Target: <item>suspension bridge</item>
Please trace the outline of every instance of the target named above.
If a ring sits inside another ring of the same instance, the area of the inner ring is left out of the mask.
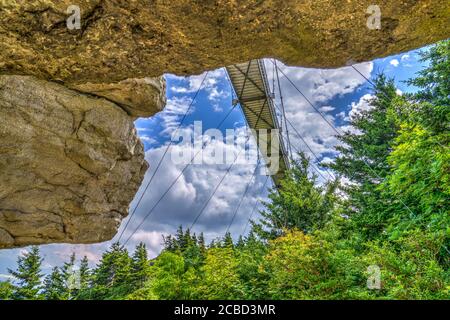
[[[274,92],[270,90],[264,63],[262,60],[252,60],[246,63],[236,64],[226,68],[233,89],[238,98],[233,103],[239,103],[241,107],[248,125],[252,132],[257,133],[255,137],[258,147],[264,143],[267,152],[261,152],[264,159],[268,166],[273,152],[278,156],[278,169],[272,176],[275,185],[279,184],[289,166],[289,156],[288,151],[289,145],[289,140],[283,138],[278,133],[282,128],[274,104]],[[266,131],[270,134],[264,135],[267,139],[266,141],[262,135],[257,134],[262,130]],[[276,134],[271,134],[273,130]],[[276,142],[271,140],[276,138]]]
[[[285,175],[294,156],[292,149],[299,154],[301,148],[296,147],[290,140],[289,128],[293,130],[294,134],[315,159],[316,164],[312,161],[311,166],[324,180],[335,179],[335,175],[326,168],[319,168],[320,158],[309,145],[305,139],[286,116],[282,91],[280,81],[280,73],[322,118],[338,135],[343,135],[314,104],[303,93],[299,88],[277,64],[276,60],[269,60],[272,65],[272,86],[270,86],[264,60],[252,60],[248,62],[236,64],[225,68],[233,99],[232,106],[215,127],[221,129],[226,120],[237,106],[240,106],[248,128],[252,130],[258,148],[263,144],[268,147],[262,153],[263,161],[259,160],[232,215],[231,221],[227,222],[227,233],[234,221],[244,199],[247,195],[251,185],[254,181],[258,167],[262,165],[269,166],[274,151],[278,160],[278,170],[272,174],[269,172],[262,187],[261,192],[265,191],[268,181],[272,180],[275,189],[279,188],[280,181]],[[187,170],[202,150],[196,152],[190,160],[140,220],[123,242],[125,246],[137,231],[141,228],[144,223],[154,212],[157,207]],[[136,203],[118,237],[118,241],[121,242],[144,197],[174,141],[170,140],[143,190],[138,197]],[[225,171],[219,182],[215,186],[206,201],[201,207],[190,227],[192,231],[236,162],[239,153]],[[189,105],[175,131],[179,131],[204,85],[209,72],[206,72]],[[245,233],[259,203],[258,199],[253,199],[254,203],[243,232],[241,235]],[[266,141],[257,133],[261,130],[272,131],[276,134],[265,135]],[[353,66],[351,67],[372,85],[374,84],[358,70]],[[276,90],[279,94],[276,100]]]

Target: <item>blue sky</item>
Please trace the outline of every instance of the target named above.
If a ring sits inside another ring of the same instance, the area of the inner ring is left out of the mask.
[[[146,243],[151,257],[160,252],[162,236],[173,233],[180,224],[186,227],[190,226],[201,208],[226,171],[227,166],[202,164],[190,166],[152,214],[132,236],[127,246],[130,252],[140,240]],[[289,67],[280,64],[282,69],[302,91],[326,116],[328,120],[341,130],[349,129],[348,120],[353,114],[368,107],[367,100],[371,93],[371,87],[362,76],[350,67],[324,70]],[[251,184],[230,230],[235,238],[243,232],[249,215],[257,199],[264,199],[268,192],[262,189],[266,176],[258,175],[251,181],[254,164],[239,164],[232,169],[194,227],[196,233],[203,232],[209,240],[223,235],[249,180]],[[186,78],[166,74],[168,103],[164,111],[148,119],[137,119],[136,125],[139,135],[145,144],[146,158],[151,165],[142,185],[146,185],[164,151],[171,136],[189,105],[205,74]],[[336,154],[333,148],[338,142],[335,133],[286,80],[280,75],[287,116],[295,127],[322,161],[330,161]],[[204,85],[180,130],[192,130],[193,121],[202,120],[203,130],[214,128],[232,107],[231,91],[223,69],[210,71]],[[372,78],[381,71],[395,78],[400,94],[416,90],[403,82],[425,66],[419,61],[418,50],[355,65],[366,77]],[[124,239],[129,236],[163,192],[182,170],[183,165],[174,165],[167,155],[124,234]],[[82,245],[53,244],[41,246],[45,272],[67,260],[71,252],[75,252],[79,258],[87,254],[92,264],[96,263],[104,250],[110,246],[111,241],[100,244]],[[0,250],[0,281],[7,277],[7,268],[15,268],[17,256],[28,248]],[[245,136],[245,122],[240,109],[236,108],[223,124],[223,128],[233,128]],[[291,131],[291,143],[311,156],[305,146]],[[272,75],[270,62],[266,62],[269,79]],[[172,149],[180,150],[189,146],[173,146]],[[238,152],[242,146],[237,145],[233,151]],[[137,202],[135,198],[130,208]],[[125,226],[125,219],[120,230]],[[118,240],[117,235],[112,241]],[[142,187],[137,196],[142,193]]]

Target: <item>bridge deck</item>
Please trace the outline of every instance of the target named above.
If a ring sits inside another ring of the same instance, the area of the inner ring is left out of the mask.
[[[249,127],[256,130],[265,129],[270,133],[272,129],[280,129],[279,123],[274,104],[272,100],[264,63],[262,60],[251,60],[250,62],[233,65],[226,68],[230,79],[242,108]],[[272,177],[277,186],[279,181],[284,175],[286,170],[289,166],[288,155],[283,139],[279,139],[279,135],[275,135],[279,148],[274,148],[273,151],[278,153],[279,169]],[[272,135],[268,134],[269,138],[267,142],[262,139],[255,138],[258,142],[258,147],[263,143],[267,143],[267,155],[263,152],[264,157],[268,166],[270,165],[268,157],[270,157]]]

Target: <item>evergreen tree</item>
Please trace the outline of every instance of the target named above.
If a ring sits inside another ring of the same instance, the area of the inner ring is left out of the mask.
[[[187,243],[186,242],[186,237],[182,227],[181,224],[177,230],[175,237],[176,247],[178,250],[183,251],[186,247]]]
[[[355,225],[355,229],[364,231],[364,234],[370,237],[380,234],[385,227],[390,214],[386,209],[398,204],[393,203],[393,198],[385,197],[378,188],[390,172],[391,168],[387,159],[392,149],[392,145],[397,135],[398,127],[396,120],[391,116],[397,112],[395,109],[396,101],[403,99],[397,95],[394,81],[381,74],[374,81],[375,86],[373,96],[368,102],[371,108],[353,116],[349,121],[354,130],[348,131],[338,138],[343,143],[335,148],[340,154],[330,166],[334,171],[350,180],[352,183],[342,187],[348,196],[346,209],[347,215],[351,214]]]
[[[9,281],[0,281],[0,300],[10,300],[14,298],[14,292],[15,288],[13,284]]]
[[[47,275],[44,280],[44,289],[43,293],[46,300],[66,300],[68,297],[67,290],[64,278],[64,274],[61,271],[59,267],[54,267],[51,274]]]
[[[266,284],[269,279],[268,274],[261,273],[260,269],[265,259],[267,252],[267,244],[257,238],[253,231],[244,239],[242,237],[236,246],[237,250],[235,250],[238,261],[238,274],[241,281],[245,299],[267,299],[267,288]]]
[[[85,290],[90,286],[91,278],[91,271],[89,267],[89,262],[87,256],[84,256],[80,263],[79,276],[80,274],[80,288],[81,290]]]
[[[130,284],[131,280],[131,260],[126,249],[117,242],[111,245],[110,249],[103,254],[100,262],[95,271],[94,278],[95,286],[93,290],[96,298],[106,298],[113,299],[129,293],[131,286]]]
[[[156,297],[160,299],[188,299],[192,297],[192,293],[195,289],[190,274],[186,272],[186,268],[183,257],[181,255],[167,251],[163,253],[155,259],[155,262],[152,268],[152,279],[149,284],[151,289],[148,295],[151,297]]]
[[[450,124],[450,40],[445,40],[435,45],[427,51],[422,53],[422,60],[428,62],[428,66],[420,72],[419,76],[409,81],[409,84],[415,85],[421,89],[417,92],[409,95],[409,99],[401,104],[402,113],[396,116],[400,129],[388,161],[392,168],[392,172],[380,188],[384,195],[396,199],[401,199],[403,206],[394,212],[391,225],[389,226],[388,233],[391,239],[398,239],[403,233],[407,233],[412,229],[419,229],[423,232],[432,233],[437,238],[444,237],[439,256],[440,263],[448,268],[450,264],[449,258],[450,238],[448,231],[450,220],[448,201],[450,197],[450,155],[448,151]]]
[[[300,159],[295,162],[285,178],[281,181],[279,190],[273,188],[269,195],[271,201],[264,203],[266,209],[261,212],[262,219],[260,224],[252,223],[255,231],[261,237],[265,239],[271,239],[281,235],[284,229],[294,229],[296,228],[305,232],[310,232],[316,228],[322,227],[330,218],[330,213],[334,206],[335,202],[335,196],[336,182],[330,182],[323,186],[316,185],[316,175],[310,177],[308,173],[309,165],[309,161],[304,154],[300,154]]]
[[[245,243],[244,239],[242,235],[240,235],[236,244],[236,248],[238,249],[242,249],[245,245]]]
[[[75,269],[76,257],[75,253],[72,253],[70,257],[68,262],[65,262],[62,268],[62,272],[63,282],[66,289],[66,295],[67,295],[66,299],[70,299],[75,296],[76,296],[80,285],[79,284],[79,275],[76,271]]]
[[[204,232],[200,233],[198,240],[198,245],[200,249],[201,254],[204,256],[206,251],[206,245],[204,235],[203,233]]]
[[[40,255],[39,247],[33,245],[30,250],[30,251],[19,257],[17,261],[18,266],[16,270],[8,269],[8,272],[15,278],[18,283],[14,291],[14,298],[21,300],[34,300],[42,298],[40,293],[42,281],[41,266],[43,260]]]
[[[223,240],[222,245],[225,248],[232,248],[233,250],[234,246],[233,239],[232,240],[231,233],[229,232],[227,232]]]
[[[243,297],[243,291],[242,284],[239,278],[238,271],[238,263],[233,249],[229,247],[223,248],[214,248],[208,250],[204,266],[202,268],[202,272],[204,275],[201,286],[200,291],[202,294],[202,299],[239,299]]]
[[[92,285],[93,287],[92,278],[92,272],[89,267],[89,262],[87,256],[84,256],[82,260],[80,261],[79,276],[79,289],[77,293],[76,299],[83,300],[92,298]]]
[[[421,61],[429,63],[427,67],[420,71],[417,77],[411,79],[406,83],[417,87],[421,90],[409,96],[415,101],[422,104],[419,106],[415,105],[415,115],[409,114],[409,116],[414,116],[416,122],[421,124],[428,129],[438,133],[449,132],[450,121],[449,117],[450,93],[450,83],[449,79],[450,73],[450,40],[446,40],[437,43],[428,50],[421,52]]]
[[[145,282],[149,279],[150,271],[150,263],[149,265],[147,250],[145,244],[141,242],[137,245],[132,257],[131,266],[131,270],[132,284],[134,289],[137,289],[143,286]]]

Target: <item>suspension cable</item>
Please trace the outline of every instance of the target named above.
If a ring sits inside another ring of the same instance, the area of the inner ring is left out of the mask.
[[[320,172],[319,168],[314,165],[315,164],[311,162],[311,164],[310,162],[312,168],[326,181],[327,181],[327,180],[324,175]],[[297,153],[301,153],[301,151],[294,145],[292,145],[294,149]]]
[[[291,84],[305,99],[311,106],[324,120],[339,136],[342,136],[342,132],[341,134],[334,125],[329,122],[326,118],[314,105],[303,93],[288,76],[284,73],[282,69],[278,68],[279,70]],[[362,159],[362,160],[364,164],[378,179],[383,180],[375,170],[369,165],[365,159]],[[397,198],[408,211],[412,214],[414,214],[411,209],[407,206],[401,198]]]
[[[288,119],[286,119],[288,124],[290,125],[296,134],[306,146],[310,152],[311,152],[319,164],[320,163],[320,159],[317,154],[313,151],[309,144],[307,143],[305,139],[294,126],[290,120]],[[330,177],[332,179],[336,179],[336,177],[325,167],[324,169]],[[279,109],[279,107],[276,103],[275,105],[274,103],[275,107]],[[296,152],[298,152],[298,149],[294,147]]]
[[[162,162],[173,143],[173,139],[170,139],[169,143],[166,148],[155,169],[144,190],[141,194],[138,201],[133,210],[123,229],[122,230],[118,240],[120,242],[121,239],[129,224],[133,217],[143,198],[151,183],[162,163]],[[179,130],[190,111],[198,95],[201,90],[204,83],[210,71],[207,71],[204,76],[198,88],[182,118],[174,133],[175,134]]]
[[[219,182],[214,189],[214,190],[210,195],[206,202],[198,214],[195,218],[189,229],[192,230],[195,225],[214,196],[222,183],[231,170],[231,169],[236,162],[243,150],[245,150],[245,145],[244,148],[239,151],[232,164],[229,166]],[[245,144],[248,142],[249,136],[246,140]]]
[[[253,218],[254,213],[256,208],[259,203],[258,198],[256,198],[255,201],[255,203],[253,207],[250,215],[245,226],[243,233],[242,232],[241,236],[244,235],[252,218]],[[267,176],[263,185],[262,190],[261,188],[261,192],[262,194],[265,190],[266,185],[269,180],[269,176]]]
[[[197,151],[180,173],[170,185],[167,190],[163,193],[157,201],[149,211],[143,219],[127,239],[125,243],[126,244],[142,225],[148,217],[150,217],[158,205],[171,189],[175,184],[181,177],[189,166],[193,163],[192,162],[203,149],[204,145],[202,145],[202,148]],[[229,116],[234,109],[235,109],[235,106],[233,106],[217,126],[217,128],[220,128],[225,121]]]
[[[238,158],[242,150],[240,150],[238,154],[231,165],[230,165],[225,174],[220,181],[216,186],[213,192],[210,196],[207,201],[204,205],[199,213],[194,220],[189,230],[193,230],[193,228],[201,216],[211,200],[214,196],[220,186],[230,171],[232,167]],[[261,108],[261,111],[258,116],[255,127],[257,127],[258,124],[261,117],[263,108]],[[228,75],[227,74],[228,81],[229,79],[230,86],[232,90],[234,89],[231,83],[231,81],[228,77]],[[245,145],[246,145],[250,137],[249,135],[246,140]],[[242,107],[241,105],[241,110],[243,114]],[[244,119],[245,119],[245,115],[243,113]],[[248,127],[248,122],[247,124],[247,129]],[[255,171],[256,173],[256,168]]]
[[[291,144],[289,136],[289,129],[287,125],[287,119],[285,111],[284,101],[282,92],[281,87],[278,69],[276,60],[274,63],[274,67],[276,71],[276,74],[278,87],[280,98],[281,107],[282,111],[282,117],[284,118],[284,122],[287,140],[288,147],[288,151],[291,156],[292,154]]]
[[[241,197],[237,207],[236,208],[233,215],[231,220],[226,230],[226,234],[228,233],[235,219],[243,201],[247,194],[251,183],[255,177],[256,175],[257,170],[259,167],[259,162],[261,161],[258,161],[252,175],[248,181],[244,192]]]

